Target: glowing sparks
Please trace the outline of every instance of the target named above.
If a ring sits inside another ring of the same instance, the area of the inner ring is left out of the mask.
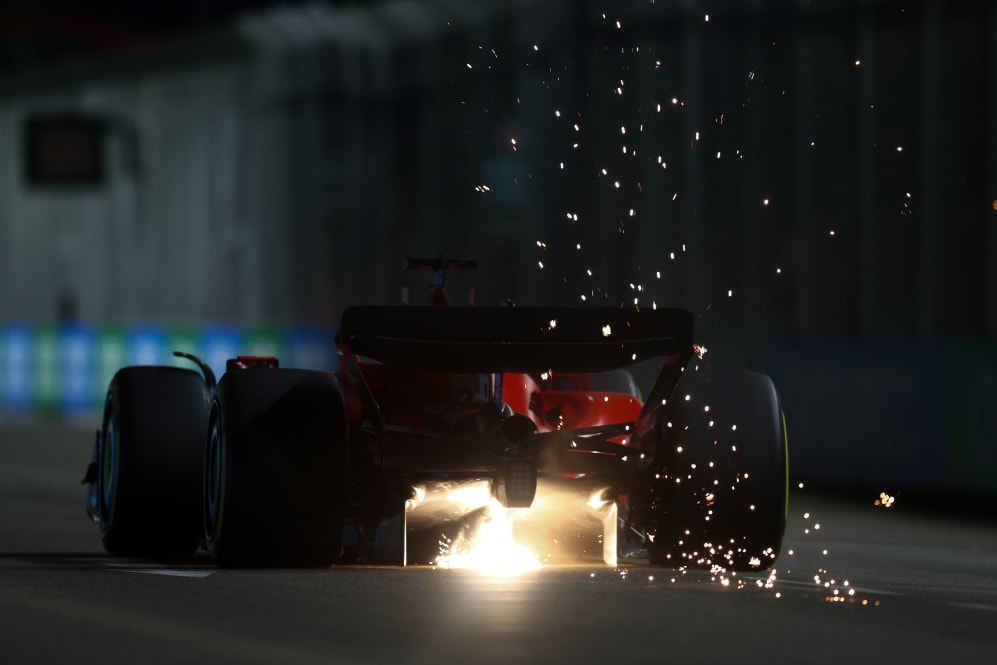
[[[889,509],[893,508],[895,501],[895,497],[890,495],[885,492],[881,492],[879,498],[875,500],[874,505]]]
[[[608,323],[607,325],[603,326],[601,330],[602,334],[604,337],[608,337],[612,334],[612,330],[610,325]]]
[[[606,500],[604,496],[605,492],[603,488],[592,493],[586,505],[590,508],[594,510],[601,508],[606,504]]]
[[[513,523],[509,511],[503,508],[497,501],[493,500],[489,507],[489,514],[481,523],[476,532],[455,542],[447,544],[437,561],[436,565],[441,568],[452,569],[467,569],[491,575],[503,576],[519,574],[539,569],[541,565],[537,557],[525,547],[515,542],[512,531]]]

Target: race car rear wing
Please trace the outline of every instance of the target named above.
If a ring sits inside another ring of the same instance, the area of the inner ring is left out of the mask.
[[[496,373],[503,372],[539,373],[549,370],[560,372],[599,372],[618,368],[649,358],[689,352],[692,347],[693,315],[685,309],[506,307],[358,306],[347,309],[342,316],[339,340],[346,350],[390,365],[419,370]]]

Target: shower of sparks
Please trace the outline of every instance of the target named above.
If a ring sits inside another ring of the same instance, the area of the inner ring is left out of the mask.
[[[452,542],[441,544],[441,552],[436,563],[437,567],[448,569],[467,569],[490,575],[501,576],[511,576],[539,569],[541,564],[538,558],[527,548],[515,542],[513,535],[513,522],[509,510],[504,508],[494,499],[489,507],[489,516],[484,519],[475,533]]]
[[[541,566],[536,556],[516,544],[513,538],[511,522],[503,509],[496,505],[489,519],[484,520],[473,537],[463,537],[462,542],[448,543],[441,547],[441,555],[437,564],[443,568],[466,568],[494,574],[506,574],[535,569]],[[671,153],[673,168],[666,173],[661,173],[669,167],[663,155],[659,155],[641,142],[646,136],[644,124],[628,116],[625,124],[621,124],[620,117],[616,122],[608,121],[608,130],[617,129],[618,133],[612,146],[607,145],[605,150],[613,152],[611,159],[618,161],[610,161],[604,169],[597,162],[605,157],[596,155],[594,158],[586,157],[585,166],[579,166],[578,162],[560,161],[558,155],[549,160],[550,168],[555,167],[566,173],[582,171],[594,175],[596,179],[606,179],[600,185],[612,186],[605,188],[619,190],[616,194],[622,196],[624,192],[644,192],[646,187],[649,191],[655,184],[649,176],[643,182],[630,180],[630,167],[622,168],[620,165],[624,159],[629,164],[641,152],[649,166],[653,165],[655,177],[665,177],[674,172],[674,160],[680,158]],[[880,602],[854,597],[856,592],[847,579],[839,584],[827,574],[827,570],[820,568],[814,578],[814,583],[820,586],[821,591],[818,596],[830,603],[851,602],[878,606]],[[712,570],[710,580],[715,583],[732,589],[755,588],[772,589],[776,582],[776,569],[771,569],[767,577],[763,576],[756,580],[753,576],[746,578],[719,565]],[[570,138],[563,147],[567,152],[569,145],[571,150],[578,150],[581,145],[577,141],[582,139],[580,132],[580,123],[583,118],[581,113],[563,109],[552,109],[553,119],[549,115],[550,111],[545,111],[546,120],[553,124],[555,118],[559,130]],[[705,156],[714,155],[717,160],[724,159],[725,163],[735,162],[730,157],[745,158],[741,150],[732,145],[724,146],[723,150],[712,144],[718,137],[707,130],[704,137],[697,130],[689,147],[693,150],[701,150]],[[578,295],[583,303],[590,299],[594,301],[605,299],[622,300],[618,298],[610,298],[608,293],[609,285],[599,284],[598,278],[612,272],[600,268],[596,270],[584,269],[584,277],[578,269],[578,279],[586,284],[589,288],[576,290],[585,292]],[[658,100],[651,100],[646,107],[636,110],[644,115],[639,116],[648,124],[649,131],[655,129],[651,123],[667,116],[669,98],[673,108],[684,113],[686,105],[677,95],[670,98],[663,97]],[[638,230],[642,227],[630,220],[637,216],[637,207],[626,206],[613,211],[610,222],[616,225],[618,233],[624,233],[624,225],[627,230]],[[600,88],[601,94],[623,96],[625,88],[628,97],[639,98],[633,93],[638,91],[639,86],[632,85],[628,87],[625,81],[614,76],[612,80],[608,81]],[[713,481],[716,490],[707,494],[708,506],[722,506],[725,487],[720,486],[717,481]],[[775,557],[775,552],[769,551],[752,558],[751,563],[757,567],[770,566]],[[733,550],[726,552],[718,545],[715,551],[712,545],[706,544],[709,553],[704,556],[716,561],[733,554]],[[820,533],[821,525],[812,521],[809,512],[805,515],[806,525],[805,533],[812,536]],[[892,508],[895,498],[883,492],[875,503],[885,508]],[[721,430],[736,431],[738,426],[717,419],[715,431],[722,437]],[[664,476],[677,482],[687,486],[694,476],[683,473],[681,479],[677,476]],[[612,20],[603,13],[602,17],[609,27],[614,24],[617,30],[623,30],[622,22]],[[763,81],[763,76],[750,69],[747,74],[747,81]],[[651,59],[645,63],[649,67],[653,65],[653,69],[664,71],[662,61]],[[575,212],[566,212],[566,219],[572,224],[579,222],[579,214]],[[758,199],[756,194],[754,198],[764,207],[772,206],[772,201],[768,196]],[[784,556],[795,558],[794,563],[799,564],[802,557],[796,557],[798,553],[791,549],[784,552]],[[630,291],[645,293],[643,284],[629,283]],[[707,351],[705,346],[695,346],[694,351],[701,360]],[[729,489],[734,490],[736,484],[749,477],[747,473],[739,474]],[[677,252],[663,249],[661,259],[668,252],[668,260],[676,261]],[[704,463],[700,461],[700,474],[707,468],[716,470],[714,462]],[[653,286],[649,286],[646,297],[656,309],[653,292]],[[676,201],[681,192],[685,200],[686,191],[673,189],[671,200]],[[628,46],[626,51],[621,48],[620,53],[636,53],[642,50],[634,46]],[[604,337],[610,337],[613,331],[607,324],[601,331]],[[774,270],[776,275],[783,275],[783,267],[770,265],[769,270]],[[619,579],[628,580],[628,570],[618,569]],[[825,227],[826,237],[836,237],[836,229]],[[774,591],[774,598],[780,598],[786,594],[786,588]],[[725,118],[722,114],[714,119],[715,125],[724,125]],[[652,217],[648,212],[649,208],[641,208],[641,219]],[[512,138],[509,142],[514,152],[518,150],[519,142]],[[474,189],[483,193],[491,191],[486,185],[479,185]],[[549,319],[549,331],[557,327],[557,319]],[[887,145],[894,148],[898,154],[904,152],[903,145]],[[828,550],[819,548],[815,551],[821,556],[828,557]],[[687,571],[683,569],[679,575],[670,578],[671,583],[675,583],[678,576],[684,577]],[[537,240],[537,245],[542,251],[547,251],[547,244]],[[652,271],[657,280],[662,280],[662,271]],[[592,257],[579,255],[578,260],[588,262]],[[711,22],[710,14],[704,14],[702,20],[707,23]],[[621,305],[635,293],[627,293],[624,287],[625,296]],[[533,44],[531,49],[534,53],[539,51],[539,44]],[[727,289],[727,297],[732,299],[734,289]],[[810,147],[815,148],[816,141],[806,139]],[[657,193],[667,199],[667,189]],[[608,170],[614,171],[614,178],[608,178]],[[862,61],[856,59],[853,64],[858,68]],[[997,197],[992,204],[994,210],[997,211]],[[647,576],[647,582],[654,582],[654,576]],[[539,269],[543,270],[545,266],[543,262],[538,262]],[[698,364],[695,369],[690,365],[688,371],[698,371]],[[478,70],[485,69],[486,65],[479,63]],[[704,411],[711,411],[710,405],[704,405]],[[729,446],[732,452],[737,452],[737,446]],[[677,453],[682,454],[684,449],[679,445]],[[685,395],[686,401],[691,401],[691,395]],[[690,134],[683,132],[682,136],[687,139]],[[686,246],[682,245],[681,252],[686,253]],[[562,118],[567,121],[562,125],[558,120]],[[636,307],[639,301],[634,297],[633,302]],[[585,148],[593,149],[589,141]],[[553,67],[549,72],[557,76]],[[778,197],[779,192],[769,192]],[[803,489],[803,483],[799,483],[798,488]],[[471,69],[472,65],[468,63],[466,68]],[[577,244],[575,249],[580,250],[581,246]],[[574,157],[580,153],[569,153]],[[547,274],[554,268],[548,267]],[[591,129],[592,125],[588,125],[587,132]],[[754,510],[756,506],[752,505],[749,509]],[[714,426],[714,421],[710,421],[710,426]],[[666,426],[673,427],[670,421]],[[515,99],[517,104],[521,103],[519,99]],[[693,556],[702,556],[701,552]],[[628,66],[624,71],[631,71]],[[719,461],[716,466],[723,466]],[[673,88],[672,93],[679,92]],[[659,164],[662,170],[656,169]],[[639,576],[631,576],[631,580]],[[713,516],[712,508],[709,515]],[[788,93],[783,89],[783,95]],[[911,193],[907,193],[908,200]]]

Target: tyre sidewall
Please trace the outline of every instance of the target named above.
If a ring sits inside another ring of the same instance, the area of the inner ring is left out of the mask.
[[[684,372],[675,392],[662,412],[661,443],[651,511],[656,544],[652,549],[653,562],[670,566],[719,567],[740,570],[760,570],[770,567],[779,551],[785,529],[787,485],[786,432],[780,403],[772,381],[766,375],[736,370],[701,369]]]
[[[220,458],[205,461],[205,519],[206,541],[214,561],[225,567],[325,567],[340,557],[345,507],[346,465],[346,412],[342,392],[334,375],[316,371],[267,368],[250,368],[227,373],[219,383],[212,409],[212,422],[218,425],[216,441]],[[212,481],[218,489],[215,505],[210,489]],[[220,476],[214,480],[210,476],[216,469]],[[206,512],[217,505],[217,513]]]
[[[200,514],[202,467],[208,403],[207,388],[197,373],[185,369],[161,366],[123,368],[113,376],[106,398],[98,449],[98,503],[101,520],[101,538],[106,549],[112,554],[140,556],[179,556],[191,554],[201,541]]]

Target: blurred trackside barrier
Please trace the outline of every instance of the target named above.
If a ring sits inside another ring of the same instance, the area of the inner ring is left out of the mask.
[[[121,366],[160,364],[194,368],[191,362],[172,356],[174,350],[186,351],[205,359],[219,378],[223,374],[226,359],[239,355],[277,355],[282,366],[326,370],[335,367],[334,331],[320,328],[276,328],[113,326],[94,327],[81,325],[47,326],[0,324],[0,413],[84,414],[100,410],[110,378]]]
[[[789,346],[769,350],[766,364],[780,392],[789,424],[791,479],[836,488],[876,489],[888,492],[917,490],[942,493],[997,494],[997,346],[967,342],[946,344]]]

